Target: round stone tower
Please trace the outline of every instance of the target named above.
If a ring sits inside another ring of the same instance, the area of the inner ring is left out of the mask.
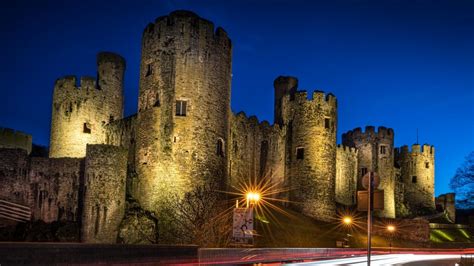
[[[86,153],[86,144],[99,144],[104,143],[105,137],[104,125],[115,119],[121,119],[123,116],[123,80],[125,68],[125,60],[120,56],[116,54],[108,52],[100,52],[97,57],[97,62],[98,68],[97,77],[81,77],[78,85],[75,76],[68,76],[57,80],[55,84],[53,98],[51,131],[50,144],[50,157],[84,157]]]
[[[157,18],[155,23],[148,25],[143,32],[139,100],[136,135],[136,168],[138,179],[132,186],[132,192],[145,209],[159,212],[161,208],[169,199],[178,199],[198,186],[209,185],[223,188],[227,179],[229,121],[230,117],[231,51],[231,42],[223,28],[214,29],[213,24],[191,12],[177,11],[166,16]]]
[[[410,151],[408,146],[403,146],[399,149],[396,150],[396,160],[400,167],[401,171],[401,178],[404,185],[404,198],[412,213],[416,213],[421,211],[428,212],[435,209],[434,187],[435,165],[435,147],[426,144],[422,146],[418,144],[413,144]]]
[[[376,171],[380,178],[380,184],[379,189],[384,189],[384,210],[379,213],[379,216],[393,218],[395,217],[395,189],[394,166],[394,151],[393,147],[394,141],[394,133],[393,129],[383,127],[379,127],[377,132],[373,126],[367,126],[364,133],[361,128],[357,128],[342,135],[342,141],[344,146],[354,147],[358,149],[358,190],[366,190],[362,186],[361,181],[363,176],[370,171]]]
[[[319,220],[330,221],[334,219],[336,207],[335,202],[336,150],[337,115],[337,101],[335,96],[318,91],[313,92],[312,99],[307,99],[307,91],[296,91],[296,87],[292,85],[295,79],[290,79],[287,83],[292,86],[280,86],[281,77],[275,81],[275,90],[278,96],[279,89],[282,96],[281,105],[281,122],[287,129],[286,150],[286,174],[289,178],[290,186],[290,200],[292,207],[304,214]]]

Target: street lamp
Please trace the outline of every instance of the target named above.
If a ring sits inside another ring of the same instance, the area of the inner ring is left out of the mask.
[[[344,246],[346,247],[349,247],[349,239],[351,235],[349,233],[349,229],[353,222],[353,218],[349,216],[345,216],[342,218],[342,222],[345,226],[347,230],[346,234],[347,238],[343,240],[345,240]]]
[[[342,222],[347,226],[351,225],[352,223],[352,218],[348,216],[344,216],[346,217],[343,217]]]
[[[249,204],[252,204],[257,205],[261,198],[261,194],[259,192],[255,191],[250,191],[245,194],[246,198],[246,203],[248,208]]]
[[[387,225],[387,228],[386,228],[390,235],[389,238],[390,253],[392,253],[392,242],[393,234],[396,230],[396,227],[393,225]]]

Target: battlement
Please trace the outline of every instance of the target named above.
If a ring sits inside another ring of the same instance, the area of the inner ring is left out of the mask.
[[[190,34],[193,36],[205,36],[206,40],[214,42],[230,48],[231,46],[231,42],[225,30],[220,27],[214,28],[214,24],[208,20],[200,17],[193,12],[184,10],[173,11],[168,16],[161,16],[155,19],[154,23],[149,23],[145,28],[143,35],[159,39],[164,38],[169,39],[177,33],[184,35]]]
[[[394,136],[394,130],[390,128],[387,128],[382,126],[378,127],[378,130],[376,131],[374,126],[366,126],[365,131],[361,131],[363,130],[359,127],[352,130],[348,131],[342,135],[343,142],[345,140],[363,140],[376,139],[374,138],[381,139],[385,139],[392,140],[393,142]]]
[[[304,104],[308,104],[316,106],[323,106],[331,108],[337,108],[337,98],[331,93],[326,93],[322,91],[316,90],[312,93],[310,98],[307,90],[300,90],[291,95],[286,95],[284,96],[289,103],[294,102],[296,103],[296,106],[301,106]]]
[[[258,127],[263,130],[279,130],[281,129],[279,125],[277,124],[270,124],[267,120],[259,121],[257,117],[258,116],[253,115],[251,116],[247,116],[247,114],[243,111],[241,111],[234,115],[237,120],[243,121],[247,123],[252,124],[256,127]]]
[[[408,145],[405,145],[399,148],[395,148],[395,153],[396,155],[401,157],[418,154],[423,154],[427,156],[434,156],[435,152],[435,147],[431,145],[427,144],[422,145],[422,146],[418,144],[413,144],[410,149]]]
[[[81,76],[78,80],[77,77],[72,75],[69,75],[64,77],[60,78],[55,81],[55,89],[78,89],[76,90],[83,89],[91,90],[93,89],[97,90],[97,86],[96,79],[95,77],[87,76]],[[79,79],[79,83],[77,82]]]
[[[32,136],[23,132],[14,130],[14,129],[0,127],[0,148],[8,148],[10,149],[17,148],[26,150],[28,154],[31,152],[32,146]]]
[[[337,150],[338,152],[342,152],[347,154],[351,154],[355,156],[358,154],[358,150],[354,147],[351,147],[340,144],[337,145]]]

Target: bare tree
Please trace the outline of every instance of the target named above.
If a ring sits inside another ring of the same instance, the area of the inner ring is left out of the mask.
[[[474,152],[471,152],[465,159],[464,163],[457,169],[455,175],[451,178],[450,185],[451,189],[453,189],[456,194],[456,203],[459,208],[466,209],[474,208]]]
[[[167,205],[166,211],[168,222],[163,221],[163,227],[167,227],[169,234],[160,236],[164,242],[172,242],[184,244],[195,244],[204,247],[220,247],[227,246],[230,241],[230,233],[232,226],[232,213],[226,201],[222,199],[222,195],[209,185],[197,187],[192,191],[185,194],[183,198],[174,197]]]

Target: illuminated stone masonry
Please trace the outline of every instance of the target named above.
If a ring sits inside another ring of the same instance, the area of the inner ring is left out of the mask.
[[[241,112],[233,113],[230,107],[232,50],[231,40],[222,28],[214,28],[213,23],[187,11],[176,11],[147,25],[143,33],[138,112],[134,115],[123,118],[123,81],[126,60],[114,53],[102,52],[97,55],[97,77],[64,77],[57,80],[54,87],[49,158],[31,157],[31,136],[5,129],[0,130],[0,199],[30,207],[32,220],[78,222],[81,226],[81,240],[85,242],[104,243],[127,242],[127,234],[132,235],[135,242],[146,243],[140,235],[146,232],[152,240],[166,228],[156,228],[169,201],[179,199],[200,186],[209,186],[217,190],[230,190],[245,184],[268,181],[280,193],[274,196],[292,203],[288,206],[317,220],[330,221],[335,218],[337,205],[354,206],[361,178],[367,171],[377,171],[381,177],[381,187],[385,192],[385,210],[378,215],[388,217],[409,215],[418,208],[434,209],[434,147],[414,145],[411,151],[405,146],[400,149],[394,148],[394,130],[383,127],[367,127],[364,133],[359,127],[342,135],[342,145],[337,145],[337,98],[332,94],[319,91],[309,92],[298,90],[297,78],[280,76],[274,80],[274,125]],[[398,205],[409,211],[397,212]],[[134,212],[127,212],[127,206],[133,206]],[[140,229],[139,223],[147,224]]]

